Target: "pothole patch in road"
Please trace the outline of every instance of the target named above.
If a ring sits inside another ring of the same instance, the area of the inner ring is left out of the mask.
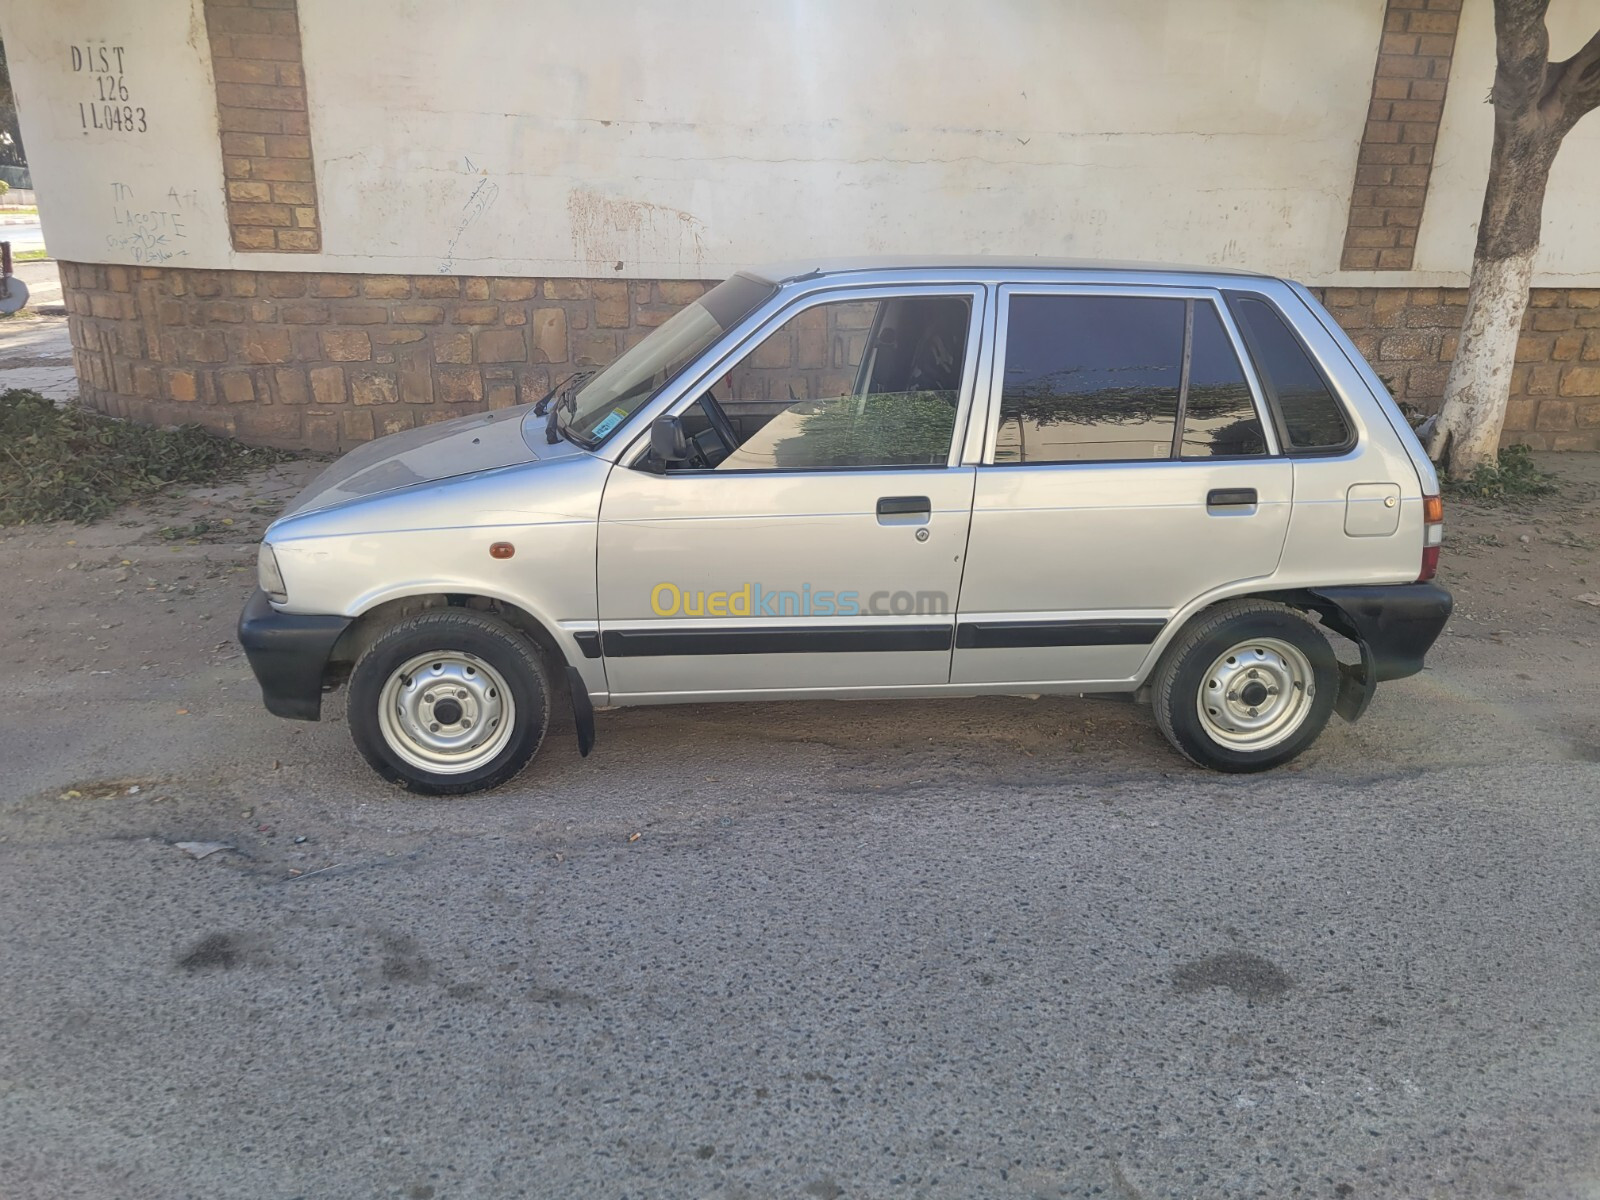
[[[89,780],[74,783],[53,791],[57,800],[70,802],[83,801],[106,801],[120,798],[149,800],[158,797],[160,789],[170,785],[171,780],[132,777],[126,778]]]

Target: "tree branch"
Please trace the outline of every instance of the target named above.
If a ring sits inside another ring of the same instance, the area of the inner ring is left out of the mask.
[[[1493,95],[1497,109],[1526,110],[1537,106],[1544,96],[1548,67],[1549,39],[1544,17],[1550,0],[1494,0],[1497,64]]]
[[[1559,121],[1569,126],[1600,103],[1600,30],[1574,55],[1560,64],[1551,64],[1550,83],[1539,106],[1542,114],[1552,121]]]

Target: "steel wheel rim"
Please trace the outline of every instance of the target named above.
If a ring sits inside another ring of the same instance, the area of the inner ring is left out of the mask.
[[[1259,638],[1239,642],[1214,660],[1202,678],[1197,699],[1197,713],[1204,731],[1221,746],[1240,751],[1262,751],[1282,744],[1301,728],[1311,711],[1315,695],[1315,675],[1308,656],[1296,646],[1277,638]]]
[[[450,650],[414,656],[390,674],[381,691],[378,708],[379,728],[388,747],[410,766],[435,774],[461,774],[483,767],[501,753],[513,734],[516,714],[515,701],[503,676],[483,659],[463,651]]]

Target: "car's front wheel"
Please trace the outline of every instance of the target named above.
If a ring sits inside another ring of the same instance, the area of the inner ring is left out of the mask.
[[[1290,607],[1267,601],[1248,600],[1225,603],[1202,615],[1168,650],[1153,682],[1153,702],[1158,725],[1171,744],[1197,764],[1225,772],[1249,772],[1267,769],[1295,758],[1315,741],[1332,713],[1340,676],[1331,644],[1311,622]]]
[[[348,715],[352,736],[359,751],[381,776],[414,791],[432,794],[459,794],[495,787],[518,774],[538,750],[548,726],[550,688],[548,674],[536,648],[509,625],[486,614],[459,609],[435,609],[401,621],[382,633],[359,659],[350,678]]]

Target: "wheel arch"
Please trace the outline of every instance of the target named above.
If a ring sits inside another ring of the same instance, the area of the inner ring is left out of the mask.
[[[1142,667],[1137,693],[1141,700],[1148,700],[1153,681],[1188,629],[1206,620],[1223,606],[1244,601],[1265,601],[1279,604],[1313,618],[1322,629],[1333,632],[1356,646],[1362,656],[1359,664],[1339,663],[1340,685],[1334,711],[1346,721],[1353,722],[1363,714],[1374,695],[1380,674],[1373,663],[1371,650],[1360,630],[1340,605],[1310,588],[1271,589],[1262,588],[1206,598],[1183,610],[1168,623]]]
[[[380,633],[395,622],[431,609],[458,608],[494,615],[533,641],[557,675],[564,679],[569,668],[576,671],[588,691],[604,691],[604,679],[590,679],[584,670],[584,655],[570,635],[558,636],[558,627],[524,606],[502,596],[473,591],[430,590],[389,597],[369,605],[358,614],[336,642],[330,654],[324,686],[339,682]]]

